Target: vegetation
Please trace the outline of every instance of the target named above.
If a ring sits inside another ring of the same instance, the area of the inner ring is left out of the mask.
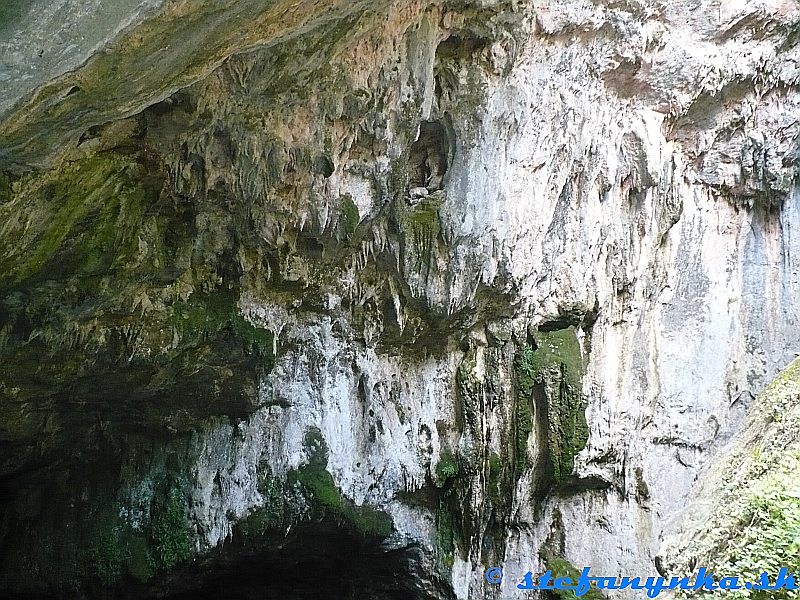
[[[368,506],[358,506],[342,496],[331,475],[327,470],[317,465],[308,464],[289,474],[288,481],[290,485],[294,482],[299,482],[315,504],[316,510],[324,516],[336,519],[340,524],[352,527],[359,535],[381,538],[387,538],[392,533],[392,520],[386,513]]]
[[[541,385],[544,415],[547,429],[547,448],[553,478],[556,483],[572,473],[575,455],[584,448],[588,438],[588,427],[585,417],[586,406],[582,396],[583,361],[574,325],[563,329],[538,333],[536,339],[536,347],[527,344],[518,352],[515,362],[517,389],[517,400],[515,408],[515,428],[516,464],[518,472],[529,466],[527,443],[533,427],[534,388]]]
[[[261,475],[258,488],[264,499],[264,505],[255,510],[238,524],[239,530],[246,536],[252,537],[265,534],[271,531],[284,528],[287,520],[291,518],[286,506],[286,487],[284,481],[265,473]]]
[[[800,359],[796,359],[767,386],[753,406],[744,430],[735,445],[701,484],[705,503],[713,502],[711,512],[684,546],[673,550],[677,565],[671,568],[681,576],[692,574],[692,565],[682,557],[693,557],[695,563],[708,567],[715,577],[738,576],[743,581],[759,582],[762,573],[768,573],[773,583],[781,568],[787,568],[790,573],[800,574],[800,481],[797,476],[800,465],[800,402]],[[800,590],[743,590],[726,591],[728,597],[762,600],[795,599],[800,597]]]
[[[151,566],[157,570],[167,570],[171,569],[191,556],[190,534],[189,530],[184,496],[177,485],[172,485],[169,490],[165,504],[156,515],[151,525],[151,534],[153,551],[151,555]]]
[[[515,363],[517,382],[517,394],[514,413],[514,442],[516,461],[516,470],[520,473],[529,467],[528,440],[533,428],[533,389],[537,374],[534,358],[535,350],[531,345],[525,345],[515,358]]]
[[[488,496],[493,505],[500,506],[504,501],[501,492],[501,481],[503,473],[503,462],[500,456],[495,453],[491,453],[489,460],[489,468],[487,480],[487,486]]]
[[[369,506],[358,506],[348,499],[344,498],[327,469],[328,451],[327,444],[318,428],[310,428],[306,433],[304,444],[308,458],[308,463],[288,473],[285,485],[288,490],[298,485],[312,506],[312,516],[319,518],[328,518],[336,520],[342,525],[350,527],[360,535],[381,538],[388,537],[392,531],[392,520],[386,513]]]
[[[124,156],[111,153],[87,157],[58,172],[38,179],[29,177],[24,186],[25,191],[4,206],[3,213],[18,210],[26,212],[32,210],[14,206],[21,203],[42,204],[42,208],[48,207],[47,201],[59,200],[58,209],[42,216],[31,232],[25,230],[19,238],[9,236],[3,241],[16,245],[3,248],[4,261],[0,261],[0,280],[8,277],[20,282],[29,278],[55,259],[60,263],[57,272],[70,269],[83,276],[92,275],[112,266],[115,260],[127,257],[136,249],[133,229],[141,218],[146,191],[135,179],[140,173],[137,165]]]
[[[800,453],[793,452],[784,456],[780,463],[763,478],[753,482],[738,502],[727,508],[734,511],[740,528],[723,555],[718,557],[715,572],[730,575],[737,575],[751,581],[758,581],[761,573],[768,572],[773,580],[781,568],[786,567],[792,573],[800,573],[800,484],[796,475],[800,469]],[[797,591],[777,590],[772,592],[760,591],[750,593],[752,598],[790,598],[799,597]]]
[[[404,259],[407,265],[419,272],[427,273],[430,269],[433,255],[441,230],[439,211],[444,200],[443,192],[438,192],[429,196],[413,206],[407,206],[404,201],[396,202],[395,213],[395,219],[404,241]]]
[[[454,565],[455,552],[456,520],[447,498],[441,498],[436,513],[436,548],[438,560],[444,568],[449,569]]]
[[[176,481],[160,485],[163,495],[155,499],[151,508],[151,520],[140,529],[136,529],[120,515],[119,505],[113,502],[98,515],[86,541],[86,550],[82,549],[83,541],[76,542],[76,555],[86,554],[75,562],[70,578],[75,581],[74,589],[78,589],[93,578],[105,586],[113,586],[127,574],[139,581],[148,581],[158,571],[169,571],[192,556],[191,536],[184,495]]]
[[[457,475],[459,471],[458,461],[451,451],[444,451],[442,454],[435,470],[439,481],[443,483]]]
[[[582,572],[563,557],[546,551],[545,556],[545,563],[546,569],[552,570],[552,576],[554,580],[560,577],[569,577],[576,583]],[[605,596],[593,583],[591,588],[583,595],[579,597],[575,594],[575,590],[570,589],[552,590],[551,593],[556,595],[563,600],[577,600],[580,598],[587,600],[604,600]]]
[[[118,524],[101,528],[89,549],[89,556],[93,572],[105,585],[111,585],[117,582],[124,571],[125,566],[130,556],[122,539],[121,530]]]
[[[347,239],[352,238],[356,231],[360,221],[360,217],[358,208],[350,195],[344,195],[341,200],[340,226],[342,229],[343,238]]]

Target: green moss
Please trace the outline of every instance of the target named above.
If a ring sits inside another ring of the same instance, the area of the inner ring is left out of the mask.
[[[566,383],[575,389],[579,389],[583,370],[583,361],[574,325],[564,329],[547,332],[541,332],[536,335],[536,340],[538,347],[532,355],[532,366],[534,378],[537,382],[541,380],[547,370],[556,370],[563,372]]]
[[[442,454],[435,470],[438,478],[440,482],[444,483],[448,480],[453,478],[459,473],[459,466],[456,458],[451,451],[444,451]]]
[[[332,518],[350,527],[360,535],[381,538],[388,537],[392,531],[392,520],[386,513],[368,506],[358,506],[348,499],[344,498],[327,469],[328,451],[327,445],[319,429],[311,426],[306,432],[304,439],[304,446],[309,462],[295,470],[288,472],[286,483],[288,487],[299,485],[308,497],[318,516]]]
[[[246,519],[238,524],[240,531],[246,536],[252,537],[262,535],[278,529],[283,530],[289,513],[287,509],[285,498],[286,490],[285,482],[266,474],[260,478],[258,488],[264,499],[264,504],[248,515]]]
[[[262,371],[269,371],[274,365],[274,333],[270,330],[255,326],[246,319],[237,309],[231,317],[231,321],[234,333],[243,341],[245,353],[250,355],[254,355],[261,359],[267,359],[266,363],[260,363]]]
[[[0,337],[0,434],[20,444],[34,438],[44,454],[56,440],[59,428],[74,421],[72,404],[51,399],[67,397],[102,408],[104,421],[125,427],[132,410],[147,428],[184,432],[201,427],[205,418],[220,414],[240,415],[257,400],[258,379],[274,365],[274,334],[249,322],[239,311],[240,281],[239,249],[245,244],[231,235],[232,221],[242,215],[222,214],[212,199],[198,198],[189,202],[166,191],[157,166],[147,169],[137,146],[143,142],[137,138],[120,145],[128,150],[88,152],[81,158],[61,163],[56,170],[25,173],[13,183],[14,194],[0,204],[0,222],[5,223],[0,243],[0,313],[5,317]],[[0,177],[0,196],[8,189],[7,176]]]
[[[347,239],[351,238],[355,233],[358,227],[360,221],[360,217],[358,208],[350,195],[346,195],[341,198],[340,217],[340,226],[342,229],[343,238]]]
[[[306,432],[304,436],[303,445],[309,464],[326,467],[328,460],[328,446],[320,429],[316,426],[312,426],[307,428]]]
[[[231,335],[240,342],[242,354],[255,358],[260,371],[269,371],[274,364],[274,335],[271,331],[254,326],[239,311],[235,294],[232,290],[217,290],[211,293],[194,293],[187,301],[180,301],[173,304],[171,321],[178,331],[184,347],[212,339],[221,334]]]
[[[13,195],[11,180],[7,173],[4,171],[0,171],[0,204],[6,203],[12,199]]]
[[[454,563],[455,553],[455,532],[456,522],[448,503],[445,499],[440,499],[436,514],[436,542],[435,546],[437,557],[441,565],[447,569],[451,569]]]
[[[330,519],[362,536],[384,539],[392,534],[392,522],[390,517],[384,512],[368,506],[358,506],[342,495],[326,467],[327,459],[327,448],[317,428],[310,428],[304,440],[309,458],[308,463],[288,473],[285,480],[265,475],[259,483],[259,490],[264,498],[264,505],[252,512],[238,524],[238,530],[247,537],[262,536],[277,532],[283,535],[287,526],[303,518]],[[304,499],[298,507],[291,495],[299,490]]]
[[[4,249],[4,260],[0,262],[0,279],[11,278],[20,282],[39,272],[58,255],[57,271],[69,269],[84,276],[94,274],[111,266],[111,261],[125,259],[127,254],[123,247],[131,249],[135,238],[129,225],[139,223],[146,190],[133,178],[139,170],[130,158],[113,153],[104,153],[89,156],[29,184],[23,193],[18,194],[14,201],[2,205],[1,213],[23,210],[26,203],[41,204],[41,208],[30,228],[20,230],[18,239],[8,235],[2,241],[15,246]],[[44,212],[53,206],[58,206],[57,211]]]
[[[289,485],[299,483],[306,491],[318,510],[324,515],[336,519],[342,523],[350,526],[361,535],[382,538],[388,537],[392,531],[392,522],[390,517],[383,512],[368,506],[358,506],[342,496],[331,475],[326,469],[319,465],[313,464],[307,464],[288,474]]]
[[[118,581],[130,556],[122,537],[120,525],[113,525],[100,528],[89,549],[89,557],[92,567],[93,574],[99,578],[105,586],[111,585]]]
[[[499,455],[495,453],[491,453],[489,461],[489,475],[490,481],[495,481],[501,476],[502,472],[502,467],[503,463]]]
[[[533,426],[533,394],[536,386],[541,386],[546,414],[548,452],[553,477],[556,483],[572,473],[575,455],[584,448],[588,438],[588,425],[585,418],[586,405],[582,397],[581,383],[583,372],[583,359],[574,326],[565,329],[538,333],[536,338],[537,347],[525,345],[518,354],[515,361],[517,384],[516,427],[517,469],[525,468],[528,464],[527,441]]]
[[[514,445],[516,470],[519,474],[530,466],[530,459],[528,453],[528,440],[533,429],[533,388],[537,374],[534,358],[534,348],[526,344],[515,358],[515,368],[517,389],[516,400],[514,407]]]
[[[191,557],[191,547],[187,511],[183,493],[177,485],[173,484],[169,489],[165,502],[156,513],[151,524],[152,551],[151,560],[151,567],[155,570],[168,570]]]
[[[71,571],[59,574],[59,579],[73,581],[75,589],[95,589],[98,583],[105,587],[117,585],[127,575],[140,582],[149,581],[157,571],[169,571],[192,556],[188,518],[184,497],[177,484],[173,483],[166,489],[166,496],[155,503],[151,510],[152,520],[141,529],[136,529],[121,516],[120,506],[115,502],[111,502],[94,517],[93,525],[88,532],[75,531],[66,533],[63,541],[72,545],[74,564],[68,565]],[[69,535],[78,535],[73,540]]]
[[[564,558],[545,551],[545,567],[552,571],[552,576],[554,580],[560,577],[570,577],[575,583],[581,575],[581,571]],[[581,598],[588,600],[602,600],[606,597],[592,582],[592,587],[583,595],[579,597],[575,594],[575,590],[570,589],[554,590],[551,592],[564,600],[577,600]]]
[[[439,211],[444,200],[443,193],[439,192],[426,198],[413,206],[409,206],[404,202],[396,202],[395,217],[404,240],[404,251],[406,263],[415,270],[420,271],[430,269],[434,249],[441,231],[441,225]]]
[[[489,466],[487,480],[488,497],[494,506],[501,506],[503,502],[503,495],[501,489],[502,485],[503,467],[503,462],[500,456],[496,453],[492,453],[489,458]]]
[[[472,344],[464,355],[457,370],[456,377],[456,382],[461,392],[465,395],[473,395],[479,393],[481,386],[481,380],[475,375],[475,371],[477,364],[477,348]]]

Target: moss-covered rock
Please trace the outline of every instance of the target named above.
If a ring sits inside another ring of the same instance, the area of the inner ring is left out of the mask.
[[[248,538],[269,536],[278,533],[285,536],[285,531],[305,520],[328,520],[363,537],[382,539],[389,536],[394,528],[389,514],[370,506],[359,506],[343,496],[327,467],[328,447],[319,429],[311,428],[305,433],[304,444],[308,463],[288,472],[285,478],[272,476],[268,473],[263,473],[258,486],[264,501],[261,507],[252,512],[237,525],[238,531]]]
[[[120,524],[106,524],[99,528],[89,548],[89,557],[93,572],[105,586],[109,586],[115,584],[124,572],[125,565],[130,555],[124,543]]]
[[[233,239],[224,234],[230,222],[211,218],[214,202],[187,203],[164,189],[164,167],[150,154],[144,157],[136,122],[132,123],[126,141],[109,150],[89,150],[64,162],[58,170],[29,173],[17,179],[8,198],[0,204],[0,221],[4,222],[0,243],[0,354],[4,366],[0,379],[0,440],[19,442],[36,440],[43,452],[69,441],[61,438],[67,423],[82,422],[69,397],[86,406],[102,406],[105,420],[127,426],[133,413],[150,428],[185,431],[199,426],[211,414],[242,413],[254,404],[257,378],[270,370],[274,359],[273,333],[250,323],[239,310],[238,263]],[[206,386],[212,392],[194,402]],[[81,435],[72,430],[72,441]]]
[[[552,578],[554,581],[558,578],[563,577],[569,577],[573,582],[577,582],[582,572],[565,558],[550,551],[545,551],[544,556],[545,568],[552,571]],[[593,583],[589,590],[584,594],[580,596],[576,595],[575,590],[571,589],[551,590],[548,593],[563,600],[575,600],[582,598],[589,600],[602,600],[606,597]]]
[[[341,200],[339,226],[341,230],[341,234],[344,239],[349,239],[353,237],[358,227],[360,221],[360,217],[358,208],[350,195],[344,195]]]
[[[533,415],[533,387],[536,381],[537,374],[534,361],[534,347],[525,344],[516,357],[515,364],[517,390],[514,408],[514,420],[513,424],[514,436],[514,445],[516,470],[520,473],[530,466],[530,458],[528,448],[528,442],[534,426]]]
[[[446,451],[441,456],[439,461],[436,466],[435,471],[437,477],[440,482],[444,483],[453,478],[459,473],[459,466],[456,458],[452,452]]]
[[[535,344],[527,344],[520,349],[515,360],[517,395],[515,414],[517,469],[522,470],[529,466],[528,439],[536,424],[533,419],[537,418],[546,438],[547,463],[545,468],[553,482],[558,483],[572,473],[575,455],[585,447],[588,438],[588,427],[585,416],[586,404],[582,396],[583,359],[575,327],[571,326],[564,329],[538,332],[535,336]]]
[[[73,495],[67,498],[56,496],[47,499],[48,504],[35,523],[26,523],[16,529],[9,529],[12,524],[4,514],[1,524],[4,530],[14,531],[18,536],[14,552],[4,554],[4,568],[0,573],[0,580],[7,589],[23,591],[44,597],[58,592],[74,598],[86,593],[91,597],[102,596],[101,590],[134,583],[145,583],[174,569],[194,555],[194,542],[190,529],[186,500],[176,480],[168,479],[153,483],[153,497],[142,517],[135,521],[130,518],[130,507],[115,495],[111,471],[98,464],[91,467],[97,471],[97,480],[92,486],[72,491]],[[13,584],[8,582],[10,577],[16,578]]]
[[[352,528],[358,535],[382,538],[388,537],[392,531],[392,520],[386,513],[369,506],[359,506],[342,496],[331,475],[327,470],[317,465],[309,464],[289,473],[287,481],[290,486],[295,482],[299,483],[313,504],[313,512],[317,517],[333,519],[341,525]]]
[[[168,570],[191,557],[192,551],[185,499],[179,487],[174,484],[170,486],[163,504],[156,513],[150,525],[150,532],[152,543],[151,566],[156,570]]]
[[[797,476],[800,460],[800,360],[796,359],[768,385],[753,404],[744,429],[737,436],[728,451],[714,461],[699,482],[674,534],[667,539],[661,550],[660,562],[670,575],[682,577],[693,573],[695,566],[705,566],[717,577],[738,576],[744,581],[758,582],[762,573],[767,572],[772,583],[782,567],[792,573],[800,573],[800,481]],[[743,590],[726,591],[731,598],[797,598],[798,590]]]
[[[444,192],[436,192],[412,206],[402,200],[395,203],[395,218],[403,243],[404,264],[409,271],[427,276],[430,271],[441,232],[441,225],[439,211],[444,201]]]

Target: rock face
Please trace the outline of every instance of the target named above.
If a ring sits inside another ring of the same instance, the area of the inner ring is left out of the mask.
[[[753,398],[792,358],[800,340],[800,204],[797,199],[799,6],[792,2],[428,1],[225,0],[111,3],[62,0],[63,21],[12,2],[2,15],[5,91],[0,101],[0,385],[1,585],[18,595],[109,597],[263,597],[264,587],[285,598],[318,597],[321,586],[339,598],[522,598],[515,585],[526,571],[587,565],[598,575],[653,575],[657,553],[707,461],[735,435]],[[483,570],[497,564],[507,571],[501,586],[486,585]]]
[[[800,359],[795,359],[762,393],[745,426],[733,444],[705,467],[686,507],[670,527],[659,558],[664,568],[681,577],[691,573],[695,565],[703,565],[719,576],[735,575],[756,583],[763,572],[768,572],[773,581],[782,567],[795,574],[798,570],[800,543],[797,533],[800,526],[800,491],[796,474],[800,458],[798,436],[799,415],[797,401],[800,390]],[[776,592],[781,597],[792,597],[797,591]],[[747,590],[733,593],[739,597],[749,597]]]

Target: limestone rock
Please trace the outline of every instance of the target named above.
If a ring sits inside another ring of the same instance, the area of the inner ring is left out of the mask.
[[[647,576],[706,465],[740,431],[748,406],[800,347],[800,235],[797,35],[800,12],[791,2],[516,0],[224,0],[102,3],[88,0],[38,1],[0,9],[3,90],[0,94],[0,517],[0,587],[22,594],[108,594],[120,584],[132,598],[186,594],[234,569],[244,584],[265,585],[247,566],[254,555],[281,569],[304,553],[333,568],[331,598],[361,590],[381,598],[403,572],[404,598],[511,598],[518,578],[551,562],[590,567],[597,574]],[[356,543],[364,570],[345,581],[336,562]],[[500,588],[487,588],[482,569],[502,565],[507,573]]]

